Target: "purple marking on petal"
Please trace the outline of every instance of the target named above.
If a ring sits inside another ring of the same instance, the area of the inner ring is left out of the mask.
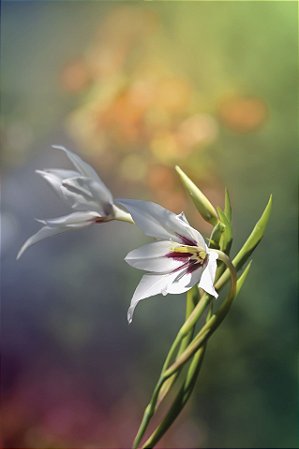
[[[176,268],[172,271],[172,273],[181,271],[183,269],[188,267],[189,263],[189,261],[188,261],[184,263],[180,266]],[[187,274],[185,273],[181,274],[183,275]]]
[[[191,273],[196,270],[196,269],[200,267],[205,268],[208,263],[208,256],[207,256],[204,261],[192,260],[189,261],[188,266],[187,272],[190,273]]]
[[[198,269],[198,268],[202,266],[202,264],[196,261],[193,262],[195,263],[192,263],[193,261],[188,264],[187,273],[191,273]]]
[[[177,261],[183,261],[188,258],[192,256],[194,254],[190,253],[182,253],[177,251],[173,251],[167,254],[166,253],[166,257],[171,258]]]
[[[189,246],[197,246],[197,242],[196,241],[191,239],[191,238],[186,237],[176,233],[176,235],[180,238],[182,243]]]

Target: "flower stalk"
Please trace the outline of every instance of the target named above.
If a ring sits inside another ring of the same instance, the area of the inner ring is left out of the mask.
[[[129,199],[114,199],[111,193],[91,166],[74,153],[59,145],[53,148],[63,151],[73,165],[73,170],[56,169],[36,170],[56,193],[71,209],[68,215],[53,219],[39,220],[44,226],[24,243],[19,252],[17,258],[32,245],[44,239],[69,230],[75,230],[92,224],[108,222],[114,220],[134,224],[155,241],[129,252],[125,260],[129,265],[145,272],[134,292],[128,312],[128,323],[132,322],[134,311],[141,300],[160,295],[187,293],[185,319],[170,348],[150,400],[146,408],[133,444],[133,449],[154,447],[173,423],[191,396],[201,368],[209,340],[227,315],[236,296],[244,284],[250,270],[252,260],[243,268],[264,235],[271,211],[272,203],[271,196],[260,218],[242,247],[231,261],[230,254],[233,241],[232,208],[229,193],[225,191],[224,209],[214,206],[204,194],[186,174],[177,166],[176,170],[182,183],[199,213],[213,228],[208,246],[202,235],[190,225],[184,213],[176,214],[155,203]],[[167,412],[143,444],[141,443],[153,417],[158,411],[160,404],[171,395],[172,401]],[[230,280],[230,289],[228,294],[222,297],[222,289]],[[238,277],[237,272],[244,270]]]

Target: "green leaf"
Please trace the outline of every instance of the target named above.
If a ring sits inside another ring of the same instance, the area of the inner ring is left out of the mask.
[[[271,213],[272,203],[272,195],[271,195],[267,204],[260,219],[256,224],[253,230],[243,246],[234,259],[233,263],[238,271],[249,258],[252,253],[257,246],[260,242],[264,235],[269,218]]]
[[[228,221],[231,223],[232,219],[232,210],[230,198],[229,192],[228,191],[226,187],[225,192],[225,200],[224,213],[226,216]]]
[[[250,270],[250,268],[252,264],[252,259],[247,265],[244,270],[242,274],[240,276],[237,281],[236,294],[237,296],[245,281],[246,280]]]
[[[176,166],[175,168],[180,177],[181,180],[184,186],[191,198],[194,204],[198,211],[204,219],[212,225],[216,225],[218,221],[217,213],[215,209],[211,203],[208,199],[186,174],[182,171],[180,167]]]

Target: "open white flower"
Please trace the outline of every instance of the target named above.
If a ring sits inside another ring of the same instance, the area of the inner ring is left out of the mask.
[[[70,230],[81,228],[95,223],[99,223],[114,220],[127,221],[132,222],[130,215],[116,206],[113,201],[112,195],[91,166],[85,162],[77,155],[61,146],[53,146],[53,148],[64,151],[77,170],[53,169],[35,171],[39,174],[47,181],[63,201],[72,208],[73,212],[65,216],[53,219],[43,220],[36,220],[44,225],[39,231],[28,239],[21,248],[17,256],[17,259],[21,257],[25,250],[32,245],[45,238]]]
[[[183,213],[177,215],[155,203],[136,200],[121,199],[116,201],[129,211],[136,225],[140,227],[146,235],[159,239],[160,241],[147,244],[129,253],[125,259],[129,265],[147,272],[142,278],[135,291],[128,312],[128,321],[131,322],[134,310],[139,301],[160,294],[177,294],[184,293],[196,284],[209,294],[217,298],[218,295],[214,287],[214,283],[217,265],[218,254],[213,249],[209,249],[200,233],[190,226]]]

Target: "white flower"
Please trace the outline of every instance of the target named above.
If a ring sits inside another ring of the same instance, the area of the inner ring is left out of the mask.
[[[199,232],[190,226],[183,213],[177,215],[155,203],[133,200],[122,199],[116,201],[129,211],[136,225],[140,227],[146,235],[159,239],[160,241],[147,244],[129,253],[125,259],[130,266],[149,272],[143,276],[134,293],[128,312],[128,322],[132,321],[134,309],[140,300],[159,294],[177,294],[185,292],[196,284],[209,294],[217,298],[218,295],[214,287],[214,283],[217,265],[218,253],[208,248],[203,238]]]
[[[17,256],[17,259],[21,257],[25,250],[32,245],[45,238],[70,230],[81,228],[92,224],[114,220],[127,221],[132,222],[130,215],[114,205],[112,194],[103,183],[93,168],[85,162],[77,155],[63,147],[59,146],[52,147],[64,151],[77,170],[53,169],[35,171],[47,181],[63,201],[67,203],[74,212],[58,218],[45,220],[36,220],[44,225],[39,231],[28,239],[21,248]]]

